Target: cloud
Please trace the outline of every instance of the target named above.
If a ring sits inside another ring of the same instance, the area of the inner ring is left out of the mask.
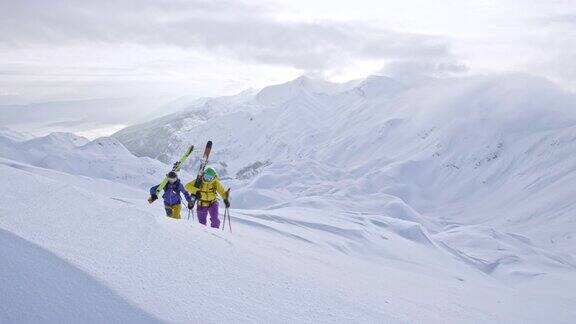
[[[274,7],[254,5],[237,1],[161,0],[131,0],[75,1],[53,0],[5,0],[0,3],[0,45],[7,47],[44,46],[61,46],[96,43],[117,44],[136,44],[150,46],[174,46],[185,49],[200,49],[218,55],[226,55],[248,62],[287,66],[307,70],[320,70],[338,67],[355,60],[369,59],[428,58],[440,58],[450,55],[450,49],[446,40],[440,37],[393,31],[375,27],[359,22],[325,21],[295,21],[281,20],[274,15]]]
[[[424,77],[435,77],[450,76],[465,73],[469,71],[469,67],[453,58],[436,59],[427,58],[418,60],[409,59],[394,61],[384,66],[380,72],[382,74],[397,78],[410,79]]]
[[[557,15],[549,16],[545,18],[539,20],[538,22],[545,24],[559,24],[576,25],[576,14],[563,14],[561,15]]]
[[[569,7],[571,10],[563,7],[563,14],[556,14],[546,15],[530,22],[538,27],[539,35],[532,36],[531,43],[534,48],[531,52],[531,57],[526,64],[526,69],[534,73],[543,75],[560,84],[569,90],[576,91],[576,14],[572,12],[576,9],[572,2]]]

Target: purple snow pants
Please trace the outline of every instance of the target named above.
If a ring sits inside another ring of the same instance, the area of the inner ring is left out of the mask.
[[[208,206],[197,206],[197,215],[198,219],[201,224],[206,225],[207,221],[207,216],[209,212],[210,215],[211,227],[215,228],[219,228],[220,224],[220,221],[218,215],[219,213],[218,202],[214,202],[212,205]]]

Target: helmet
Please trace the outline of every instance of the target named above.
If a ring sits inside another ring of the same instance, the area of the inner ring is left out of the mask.
[[[167,174],[168,182],[170,183],[174,183],[176,182],[178,178],[176,172],[172,171],[171,171]]]
[[[204,179],[204,180],[208,181],[212,181],[213,179],[217,177],[217,174],[213,167],[207,167],[204,171],[203,175]]]

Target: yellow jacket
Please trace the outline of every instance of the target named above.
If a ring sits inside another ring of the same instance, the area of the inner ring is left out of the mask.
[[[225,189],[218,179],[214,178],[213,180],[208,182],[203,179],[202,180],[200,188],[198,189],[194,186],[195,181],[191,181],[185,185],[185,189],[193,196],[195,195],[198,190],[200,191],[200,199],[196,202],[201,206],[209,206],[214,203],[217,199],[217,193],[224,199],[228,199],[228,195]]]

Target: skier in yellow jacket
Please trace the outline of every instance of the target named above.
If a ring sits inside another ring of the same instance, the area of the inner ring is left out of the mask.
[[[230,207],[228,193],[218,179],[216,171],[211,167],[207,167],[204,171],[199,189],[195,187],[195,181],[191,181],[185,185],[185,188],[191,195],[196,197],[197,211],[198,220],[202,224],[206,225],[207,221],[207,215],[210,213],[211,227],[215,228],[219,228],[220,224],[217,194],[221,196],[226,207],[226,208]]]

